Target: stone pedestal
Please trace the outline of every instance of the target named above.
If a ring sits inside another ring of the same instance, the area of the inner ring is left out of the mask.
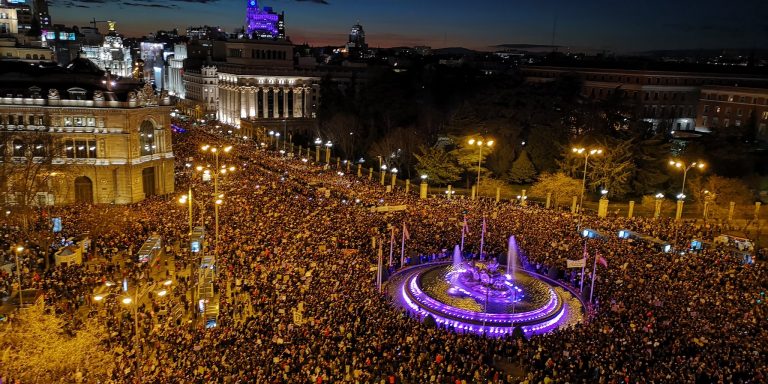
[[[423,181],[420,185],[419,196],[420,194],[420,199],[426,199],[428,194],[428,184],[424,182]]]
[[[607,216],[608,206],[609,200],[602,197],[599,201],[598,210],[598,217],[604,218]]]

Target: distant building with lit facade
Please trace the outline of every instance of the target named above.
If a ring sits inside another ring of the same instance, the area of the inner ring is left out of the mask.
[[[7,164],[22,164],[27,157],[49,158],[56,170],[37,194],[35,199],[39,205],[76,203],[125,204],[138,202],[150,196],[172,193],[174,189],[174,157],[172,149],[170,122],[170,98],[165,94],[159,94],[133,80],[115,80],[84,57],[73,60],[66,69],[54,66],[32,65],[22,62],[0,62],[0,158]],[[3,204],[12,205],[19,195],[11,185],[4,185],[0,200]]]
[[[286,40],[284,20],[284,12],[277,13],[270,7],[259,8],[258,0],[246,0],[247,4],[246,19],[246,27],[245,32],[247,38],[256,39]]]
[[[365,40],[365,32],[362,25],[358,23],[351,28],[348,38],[348,41],[345,47],[349,56],[355,58],[362,58],[367,50],[368,46]]]
[[[702,130],[726,130],[730,129],[753,134],[756,138],[768,139],[768,89],[727,86],[717,86],[711,85],[702,87],[697,110],[696,127]]]
[[[768,92],[768,79],[761,76],[734,74],[687,72],[566,67],[526,66],[520,69],[528,82],[542,82],[551,81],[563,75],[574,75],[582,80],[582,95],[590,99],[603,100],[613,96],[617,92],[621,92],[631,101],[635,102],[643,119],[653,125],[655,129],[662,131],[694,130],[702,127],[698,118],[702,89],[708,86],[731,86],[763,88]]]
[[[294,47],[286,37],[283,21],[285,15],[275,13],[270,7],[260,9],[256,0],[248,0],[246,10],[246,29],[237,39],[191,41],[188,45],[188,54],[183,73],[184,97],[182,104],[195,104],[193,108],[228,125],[238,128],[243,136],[253,136],[255,128],[273,125],[282,127],[286,124],[293,127],[304,124],[309,125],[316,115],[319,93],[320,74],[313,72],[297,70],[294,65]]]
[[[183,43],[174,44],[174,51],[173,55],[168,57],[167,74],[167,88],[170,95],[183,99],[186,93],[183,81],[184,69],[184,60],[187,59],[187,44]]]
[[[16,8],[8,7],[0,4],[0,34],[4,35],[9,34],[18,34],[18,14]]]
[[[242,120],[297,119],[314,118],[319,94],[319,77],[315,74],[308,75],[294,69],[292,53],[294,48],[290,43],[277,41],[245,40],[218,42],[214,50],[222,56],[216,56],[213,64],[217,68],[218,86],[218,119],[224,123],[239,127]]]
[[[87,58],[96,64],[100,69],[110,72],[113,76],[132,77],[133,62],[129,48],[123,46],[123,38],[116,32],[114,22],[109,22],[109,32],[103,38],[103,43],[99,45],[82,45],[82,51],[85,52]]]

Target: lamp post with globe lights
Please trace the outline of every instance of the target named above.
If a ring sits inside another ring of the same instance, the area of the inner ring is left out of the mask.
[[[673,159],[669,161],[669,165],[677,169],[682,170],[683,174],[683,178],[681,188],[681,192],[677,196],[677,206],[675,218],[676,220],[680,220],[682,216],[683,207],[686,196],[684,192],[685,190],[685,185],[687,178],[687,174],[689,170],[696,168],[700,170],[704,170],[705,164],[700,161],[696,161],[689,163],[679,160],[675,160]]]
[[[477,172],[476,193],[478,197],[480,193],[480,181],[481,173],[482,155],[483,147],[491,148],[494,144],[494,140],[490,139],[486,140],[482,137],[478,139],[471,139],[467,141],[470,146],[478,146],[478,163]]]
[[[218,178],[220,174],[222,175],[236,171],[234,166],[227,167],[226,165],[219,165],[219,152],[229,153],[232,148],[231,146],[223,147],[214,147],[209,145],[205,145],[201,147],[203,151],[213,153],[215,158],[215,167],[212,171],[207,169],[208,173],[213,175],[214,185],[214,191],[213,196],[214,200],[215,220],[215,248],[214,255],[218,261],[219,241],[219,207],[223,202],[223,194],[220,194],[218,188]]]
[[[682,196],[682,199],[686,198],[684,193],[685,188],[685,184],[687,179],[687,175],[688,171],[694,168],[697,168],[701,170],[705,169],[705,164],[700,161],[695,161],[689,164],[688,164],[683,161],[675,160],[674,159],[669,161],[669,165],[677,169],[681,169],[683,172],[683,179],[681,187],[681,193],[677,196]]]
[[[599,148],[587,149],[583,147],[573,147],[572,152],[576,154],[584,157],[584,168],[582,180],[582,186],[580,195],[579,210],[579,221],[577,227],[580,231],[580,229],[583,213],[583,200],[585,192],[586,182],[586,178],[588,166],[588,161],[590,156],[603,154],[603,150]]]
[[[140,347],[139,327],[138,316],[138,308],[140,305],[140,300],[149,293],[154,291],[157,296],[162,297],[166,296],[173,282],[172,280],[166,280],[161,283],[157,282],[144,285],[139,285],[135,288],[132,296],[127,294],[123,295],[117,294],[113,292],[101,294],[97,294],[93,296],[93,300],[99,303],[109,296],[114,296],[120,300],[123,305],[130,306],[132,315],[134,322],[134,344],[136,363],[136,376],[137,382],[141,383]],[[157,290],[159,284],[161,285],[160,290]]]

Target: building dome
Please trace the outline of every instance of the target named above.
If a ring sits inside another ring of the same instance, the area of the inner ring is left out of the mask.
[[[84,52],[80,52],[77,58],[73,59],[66,67],[69,71],[77,73],[86,73],[90,74],[103,75],[105,72],[101,69],[94,63],[86,57]]]

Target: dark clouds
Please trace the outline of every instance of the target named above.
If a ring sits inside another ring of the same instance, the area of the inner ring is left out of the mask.
[[[169,4],[147,3],[137,3],[123,2],[122,5],[127,6],[141,7],[158,8],[164,8],[168,9],[177,7],[175,6],[177,5]]]
[[[294,0],[297,2],[308,2],[313,3],[326,5],[330,5],[330,3],[328,1],[324,0]]]
[[[219,2],[221,0],[168,0],[162,1],[140,0],[132,2],[128,2],[105,0],[52,0],[50,2],[52,6],[59,6],[67,8],[87,8],[98,7],[104,4],[112,3],[122,7],[137,7],[160,8],[171,9],[179,7],[175,3],[190,3],[207,4]],[[325,0],[302,0],[304,1],[325,2]]]

